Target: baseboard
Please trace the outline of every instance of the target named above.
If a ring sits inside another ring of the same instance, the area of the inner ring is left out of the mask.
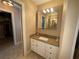
[[[28,56],[31,52],[31,50],[28,50],[27,53],[24,53],[24,56]]]

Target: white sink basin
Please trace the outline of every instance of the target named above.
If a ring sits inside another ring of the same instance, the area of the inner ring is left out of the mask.
[[[39,37],[39,39],[44,41],[48,41],[48,38],[44,37]]]

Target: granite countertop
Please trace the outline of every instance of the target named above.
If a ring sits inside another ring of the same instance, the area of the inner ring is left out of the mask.
[[[59,47],[59,39],[55,38],[51,37],[53,38],[49,37],[46,36],[46,38],[48,38],[48,41],[44,41],[39,39],[39,37],[45,37],[45,36],[35,35],[31,35],[31,38],[41,41],[45,43],[47,43],[51,45],[53,45]]]

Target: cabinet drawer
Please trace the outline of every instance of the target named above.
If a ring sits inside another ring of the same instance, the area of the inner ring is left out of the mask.
[[[56,57],[54,56],[49,56],[45,59],[56,59]]]
[[[48,48],[50,49],[54,49],[59,48],[53,45],[47,44]]]
[[[58,48],[54,49],[47,49],[47,51],[46,49],[47,53],[53,54],[57,54],[58,52]]]
[[[52,52],[53,51],[57,51],[58,49],[58,47],[51,45],[47,44],[47,49],[45,50]]]
[[[58,55],[50,52],[50,54],[48,51],[46,58],[49,59],[57,59],[58,56],[56,56]]]
[[[45,45],[45,43],[43,42],[38,41],[38,45],[41,47],[44,47]]]
[[[35,39],[31,39],[31,44],[36,44],[36,40]]]

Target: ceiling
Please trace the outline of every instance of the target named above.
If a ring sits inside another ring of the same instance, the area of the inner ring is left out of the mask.
[[[40,5],[47,2],[52,1],[50,0],[32,0],[35,4]]]

